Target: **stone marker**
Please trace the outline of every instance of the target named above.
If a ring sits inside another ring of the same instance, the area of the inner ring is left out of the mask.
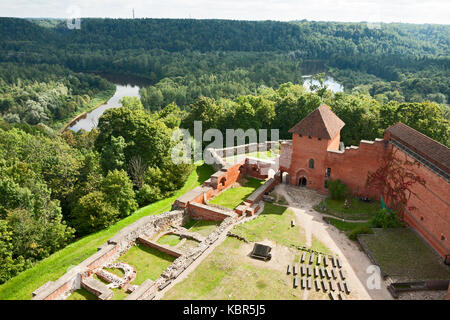
[[[337,257],[333,256],[332,261],[333,268],[334,266],[336,268],[337,267],[337,263],[336,258]]]
[[[351,291],[349,286],[347,282],[345,280],[344,282],[344,286],[346,294],[350,294]]]
[[[295,225],[295,220],[291,220],[291,227],[294,227]]]
[[[328,283],[327,281],[323,279],[322,281],[322,285],[324,292],[328,291]]]
[[[337,274],[335,269],[331,269],[331,272],[333,279],[337,279]]]
[[[316,291],[320,291],[321,286],[320,283],[320,281],[317,277],[315,280]]]
[[[319,269],[316,265],[314,268],[314,275],[316,278],[319,277]]]
[[[329,282],[330,286],[330,290],[332,291],[336,291],[336,286],[334,281],[332,280]]]
[[[338,292],[338,296],[340,300],[347,300],[344,293],[340,292],[339,294]]]
[[[340,273],[340,275],[343,281],[344,280],[346,279],[346,275],[344,270],[343,269],[339,269],[341,270],[339,271]]]
[[[306,278],[304,277],[302,277],[301,285],[302,289],[305,289],[306,287]]]
[[[303,264],[306,260],[306,252],[303,252],[302,256],[301,257],[301,261]]]
[[[312,273],[311,270],[311,266],[308,266],[307,269],[307,276],[310,277]]]
[[[290,274],[291,273],[292,265],[290,264],[288,264],[287,270],[287,274]]]
[[[305,265],[302,265],[301,268],[301,272],[302,276],[306,275],[306,269]]]
[[[330,299],[333,300],[337,300],[338,299],[335,293],[334,292],[330,292],[329,295]]]
[[[322,255],[320,254],[318,255],[317,264],[319,264],[320,265],[322,261]]]
[[[313,264],[315,258],[315,254],[313,252],[310,257],[309,263],[312,264]]]
[[[328,260],[328,256],[325,255],[323,261],[325,267],[327,267],[329,264]]]
[[[309,278],[307,280],[307,289],[310,290],[312,285],[312,283],[311,285],[312,280],[313,279]]]
[[[325,278],[325,271],[323,267],[322,268],[321,266],[320,271],[321,278]]]
[[[296,264],[294,264],[293,270],[293,274],[296,275],[298,274],[298,265]]]
[[[298,286],[298,277],[296,276],[295,275],[293,284],[294,288],[297,288]]]
[[[329,268],[325,268],[327,278],[330,279],[331,279],[332,276]]]
[[[343,291],[345,291],[344,286],[342,282],[338,281],[337,284],[339,291],[345,292]]]
[[[341,260],[338,258],[336,260],[338,268],[342,268]]]

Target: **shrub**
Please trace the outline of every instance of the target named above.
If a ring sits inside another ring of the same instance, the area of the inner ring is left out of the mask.
[[[330,192],[330,195],[331,199],[336,200],[341,200],[345,199],[349,192],[348,187],[338,179],[334,180],[335,179],[329,179],[327,183],[328,188]]]
[[[145,184],[136,194],[136,196],[139,206],[144,206],[148,204],[152,203],[158,200],[162,197],[160,189],[158,187],[152,186]]]
[[[401,222],[396,212],[394,211],[390,212],[383,208],[378,211],[377,212],[373,217],[371,221],[372,226],[376,228],[395,228],[401,226]]]
[[[350,231],[349,235],[348,235],[351,240],[355,240],[357,239],[357,235],[362,234],[369,234],[373,233],[372,229],[369,227],[365,225],[355,227],[353,230]]]

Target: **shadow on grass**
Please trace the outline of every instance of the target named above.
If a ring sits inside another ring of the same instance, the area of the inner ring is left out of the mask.
[[[211,165],[206,164],[202,164],[202,165],[197,167],[196,170],[196,172],[198,176],[198,180],[200,183],[200,184],[204,182],[209,179],[211,175],[215,172]]]
[[[85,289],[81,288],[73,292],[66,300],[98,300],[98,298],[93,294]]]
[[[288,208],[269,203],[265,203],[264,207],[264,211],[260,214],[263,215],[270,215],[272,214],[277,215],[281,215],[287,211],[288,209]]]
[[[176,258],[172,256],[153,248],[151,248],[145,245],[141,244],[137,244],[135,247],[140,250],[144,251],[144,252],[157,257],[161,259],[165,260],[169,262],[173,262],[175,259]]]

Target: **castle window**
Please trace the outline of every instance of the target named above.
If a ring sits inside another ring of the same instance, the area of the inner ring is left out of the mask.
[[[314,169],[314,159],[310,159],[309,162],[309,167],[310,169]]]
[[[330,177],[331,175],[331,168],[327,168],[326,171],[325,175],[326,177]]]
[[[323,139],[319,138],[317,139],[320,141]]]
[[[441,234],[441,241],[445,241],[446,238],[445,238],[444,234]]]
[[[308,136],[309,139],[312,139],[312,136]]]

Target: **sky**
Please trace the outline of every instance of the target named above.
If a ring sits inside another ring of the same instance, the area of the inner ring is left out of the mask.
[[[381,22],[429,23],[450,24],[450,0],[262,0],[224,0],[220,1],[204,0],[0,0],[0,16],[7,17],[22,17],[33,18],[51,17],[56,18],[95,17],[132,18],[132,9],[134,8],[136,18],[186,18],[205,19],[270,20],[286,21],[307,19],[316,21]]]

